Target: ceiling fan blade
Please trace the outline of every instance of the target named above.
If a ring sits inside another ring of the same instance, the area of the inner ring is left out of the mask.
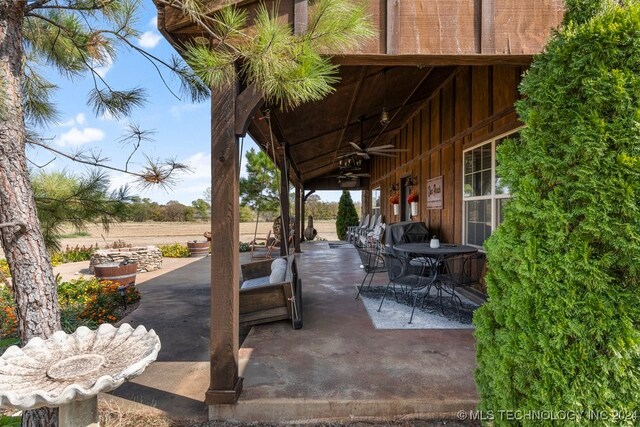
[[[385,149],[383,150],[379,150],[371,152],[372,153],[393,153],[408,152],[408,149]]]
[[[350,152],[345,154],[339,155],[335,158],[340,159],[350,157],[354,155],[356,153]]]
[[[376,151],[388,149],[393,148],[395,148],[395,146],[391,144],[386,144],[388,145],[377,146],[368,148],[367,151],[371,152],[372,151]]]
[[[366,173],[363,173],[359,174],[352,174],[353,177],[370,177],[370,174]]]
[[[363,151],[361,147],[359,145],[352,141],[349,141],[348,144],[349,144],[355,148],[358,152],[362,152]]]
[[[370,158],[370,157],[367,152],[363,151],[356,154],[360,155],[363,159],[369,160]]]
[[[373,152],[370,154],[377,156],[393,158],[397,158],[397,156],[392,154],[388,154],[380,152]]]

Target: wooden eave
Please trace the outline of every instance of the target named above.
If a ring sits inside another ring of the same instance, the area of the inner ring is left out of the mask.
[[[327,177],[338,172],[338,156],[352,151],[347,141],[359,142],[367,147],[386,144],[430,97],[463,65],[490,65],[499,64],[528,65],[535,54],[541,51],[552,29],[560,24],[564,9],[564,0],[411,0],[370,0],[371,21],[377,29],[375,38],[359,49],[349,53],[335,52],[332,59],[340,66],[340,80],[333,93],[320,102],[306,104],[291,111],[283,111],[265,104],[249,124],[248,131],[257,143],[275,158],[282,158],[283,146],[287,147],[292,180],[304,183],[306,188],[328,189],[334,181],[334,188],[339,188],[338,181]],[[177,10],[156,4],[158,8],[158,28],[179,52],[182,45],[196,37],[207,35]],[[278,16],[296,28],[307,18],[299,13],[306,11],[307,0],[278,0]],[[255,0],[233,0],[234,5],[246,8],[252,17],[259,2]],[[378,122],[383,105],[387,107],[393,120],[386,128]],[[212,12],[231,2],[227,0],[211,0],[207,6]],[[271,132],[280,145],[275,156],[270,149]],[[265,108],[270,110],[272,126],[270,130],[264,117]],[[360,141],[359,118],[363,118],[364,138]],[[275,0],[264,0],[268,7],[272,7]],[[369,181],[362,179],[361,184],[365,188]]]

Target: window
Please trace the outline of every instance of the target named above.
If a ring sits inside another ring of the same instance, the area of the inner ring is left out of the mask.
[[[518,138],[518,132],[513,133],[496,138],[464,152],[463,157],[464,166],[463,202],[464,206],[463,233],[464,244],[481,247],[485,241],[503,220],[504,207],[511,197],[508,187],[501,183],[500,177],[496,176],[496,164],[495,149],[505,138]]]
[[[381,211],[380,210],[381,207],[380,202],[380,187],[379,187],[372,189],[371,196],[371,211],[372,215],[380,215]]]

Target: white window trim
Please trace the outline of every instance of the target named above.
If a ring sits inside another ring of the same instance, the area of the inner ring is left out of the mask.
[[[466,202],[470,201],[485,200],[491,200],[491,234],[497,229],[497,219],[496,200],[501,199],[507,199],[513,196],[510,194],[495,194],[496,172],[496,142],[499,140],[519,132],[524,127],[517,128],[477,144],[464,150],[462,154],[462,186],[461,190],[462,194],[462,208],[463,212],[462,219],[462,236],[463,244],[468,245],[483,250],[482,246],[467,243],[466,233],[467,223],[466,219],[467,215],[467,211]],[[466,152],[473,150],[491,143],[491,195],[475,196],[465,196],[464,191],[464,185],[466,173],[464,159]]]
[[[381,187],[379,186],[374,188],[373,188],[371,192],[371,213],[374,214],[374,209],[378,210],[376,215],[379,215],[381,212],[381,191],[380,193]],[[377,190],[378,194],[378,206],[374,206],[374,201],[375,199],[374,194]]]

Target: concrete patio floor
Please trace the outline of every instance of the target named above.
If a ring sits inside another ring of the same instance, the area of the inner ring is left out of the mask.
[[[471,330],[375,330],[361,301],[355,301],[355,286],[364,277],[354,248],[330,249],[325,241],[303,245],[303,254],[299,255],[303,284],[304,328],[294,331],[288,321],[256,326],[250,331],[240,350],[240,375],[244,377],[244,389],[237,405],[208,407],[202,402],[209,383],[209,258],[174,263],[174,269],[145,280],[139,287],[143,297],[140,307],[123,320],[135,326],[141,324],[156,330],[163,344],[159,357],[142,375],[110,394],[101,396],[102,403],[114,404],[124,410],[164,413],[173,418],[197,420],[222,419],[246,422],[291,422],[430,419],[455,418],[458,411],[473,409],[478,401],[474,381],[475,358],[474,339]],[[373,283],[386,284],[384,275],[380,275]],[[248,253],[241,258],[246,262]]]
[[[359,267],[360,261],[354,248],[329,249],[325,242],[306,244],[300,257],[300,269],[303,280],[304,327],[296,332],[285,322],[256,326],[251,330],[240,350],[241,374],[244,378],[243,392],[236,406],[210,406],[210,419],[229,419],[246,422],[257,421],[371,420],[455,418],[458,411],[474,409],[478,399],[474,382],[475,358],[474,338],[471,330],[376,330],[361,302],[354,299],[355,285],[360,283],[364,273]],[[373,283],[386,284],[386,276],[380,273]]]

